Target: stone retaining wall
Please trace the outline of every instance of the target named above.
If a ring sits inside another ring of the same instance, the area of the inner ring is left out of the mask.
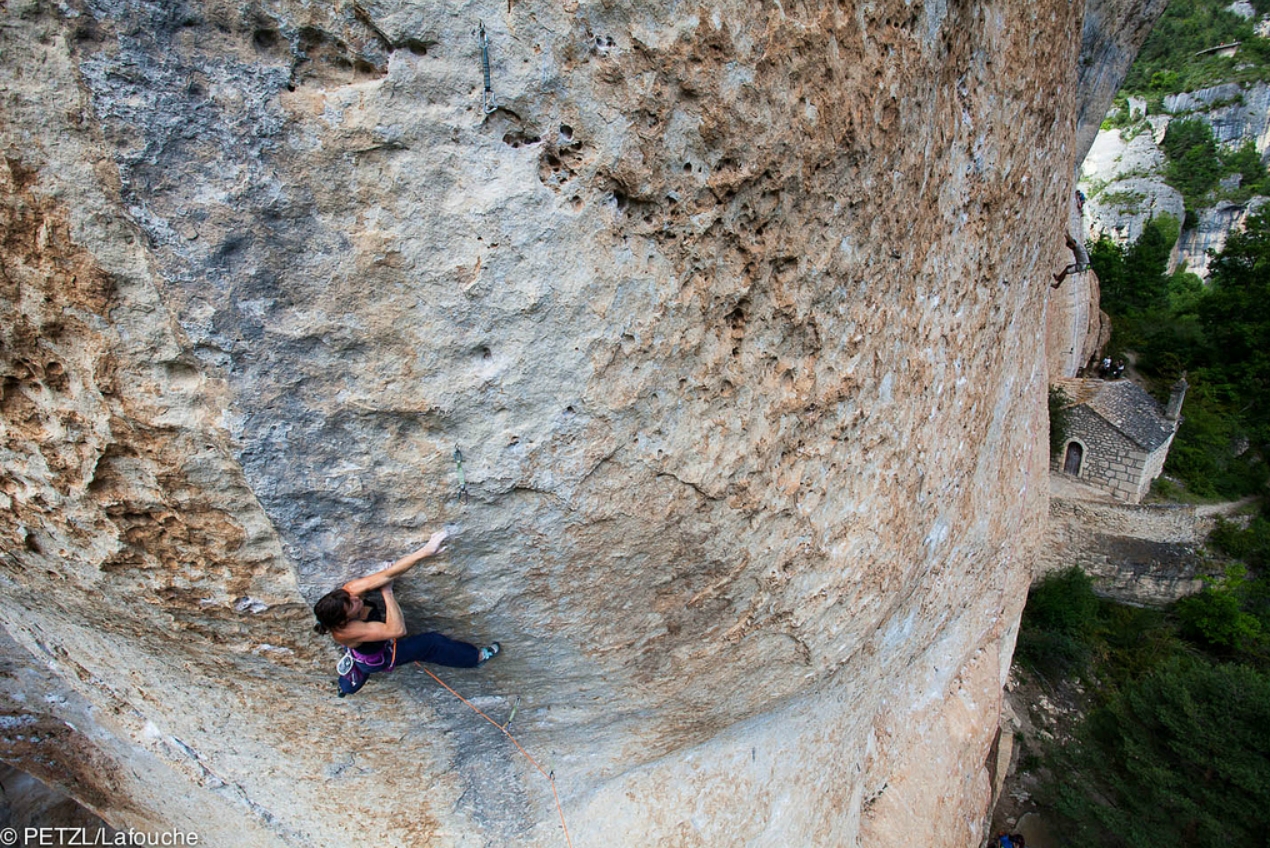
[[[1076,564],[1093,576],[1097,593],[1131,604],[1162,606],[1203,588],[1198,576],[1202,563],[1199,550],[1215,519],[1199,516],[1194,506],[1122,504],[1058,497],[1050,498],[1048,539],[1038,563],[1037,576]]]

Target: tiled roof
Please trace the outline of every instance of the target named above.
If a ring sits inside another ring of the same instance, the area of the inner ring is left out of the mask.
[[[1056,383],[1073,401],[1072,405],[1085,405],[1136,444],[1149,452],[1163,445],[1174,432],[1175,422],[1166,419],[1164,408],[1146,392],[1130,380],[1124,379],[1110,381],[1072,378],[1060,380]]]

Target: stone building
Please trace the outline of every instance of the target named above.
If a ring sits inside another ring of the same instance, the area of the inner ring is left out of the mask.
[[[1064,448],[1052,461],[1052,470],[1073,476],[1104,489],[1116,497],[1129,503],[1138,503],[1161,472],[1180,420],[1180,411],[1187,386],[1184,378],[1174,386],[1167,408],[1163,407],[1145,391],[1130,380],[1073,379],[1058,380],[1056,384],[1070,399]]]

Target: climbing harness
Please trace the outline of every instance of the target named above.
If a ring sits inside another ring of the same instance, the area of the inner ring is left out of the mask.
[[[376,654],[363,654],[352,647],[345,647],[345,652],[337,663],[337,682],[338,696],[342,698],[350,694],[356,694],[368,681],[372,672],[387,670],[391,671],[396,665],[397,640],[393,639]]]
[[[459,482],[458,500],[460,504],[467,504],[469,501],[469,495],[462,463],[463,463],[463,455],[457,444],[453,456],[456,463]]]
[[[500,725],[452,688],[426,667],[417,661],[415,664],[424,671],[440,685],[505,735],[525,757],[550,783],[567,844],[571,848],[572,844],[557,790],[554,777],[554,771],[548,772],[527,752],[507,729],[507,725]],[[515,706],[511,714],[514,718]],[[506,723],[510,724],[511,718]]]
[[[484,112],[488,115],[496,111],[497,107],[492,89],[491,74],[488,49],[488,37],[482,20],[478,30],[478,39],[481,49],[482,65],[484,82],[483,105]]]

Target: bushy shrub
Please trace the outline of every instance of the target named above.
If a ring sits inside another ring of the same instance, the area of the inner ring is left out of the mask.
[[[1044,675],[1054,677],[1079,673],[1087,667],[1090,655],[1090,639],[1096,625],[1099,601],[1093,593],[1092,580],[1078,567],[1074,566],[1064,570],[1048,574],[1031,588],[1023,615],[1016,651],[1017,659]]]
[[[1203,206],[1206,197],[1217,184],[1223,173],[1217,145],[1210,126],[1201,119],[1184,119],[1171,121],[1161,145],[1168,159],[1165,170],[1165,181],[1183,194],[1186,208],[1191,209]]]
[[[1210,583],[1202,592],[1181,599],[1174,605],[1184,635],[1210,648],[1221,650],[1243,651],[1254,648],[1261,637],[1261,624],[1257,617],[1243,610],[1246,587],[1246,570],[1242,564],[1235,563],[1228,567],[1223,577]]]
[[[1234,522],[1219,518],[1214,529],[1210,534],[1208,541],[1215,549],[1226,556],[1238,560],[1255,569],[1264,569],[1270,565],[1270,522],[1262,515],[1257,515],[1245,528]]]
[[[1224,175],[1239,175],[1239,187],[1233,191],[1223,193],[1229,198],[1243,203],[1255,194],[1264,194],[1267,188],[1267,172],[1252,140],[1247,140],[1241,147],[1232,151],[1223,151],[1220,158]]]
[[[1194,380],[1188,393],[1182,423],[1166,461],[1166,471],[1186,481],[1188,490],[1199,499],[1237,498],[1247,494],[1264,490],[1268,469],[1255,452],[1237,451],[1237,446],[1248,438],[1237,410],[1205,393],[1201,375],[1191,375]]]

